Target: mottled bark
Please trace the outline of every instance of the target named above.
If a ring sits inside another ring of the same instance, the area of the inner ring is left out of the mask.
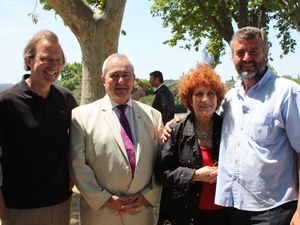
[[[82,83],[81,104],[85,104],[97,100],[105,94],[104,88],[100,80],[102,63],[108,55],[117,52],[118,48],[118,43],[122,20],[125,8],[126,0],[106,0],[106,6],[103,12],[100,13],[91,9],[83,0],[47,0],[47,2],[63,20],[66,26],[67,25],[77,38],[81,48],[82,54],[83,72]]]

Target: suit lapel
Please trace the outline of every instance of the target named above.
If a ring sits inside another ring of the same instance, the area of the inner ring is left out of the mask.
[[[118,120],[115,115],[115,113],[112,109],[111,106],[108,101],[110,100],[106,99],[105,100],[103,103],[103,107],[100,109],[102,112],[103,117],[107,125],[107,126],[115,139],[117,144],[127,159],[128,161],[127,153],[125,148],[123,142],[120,131],[120,125]]]
[[[143,112],[137,104],[136,102],[132,101],[133,113],[134,123],[135,127],[136,141],[136,164],[137,166],[140,156],[141,152],[141,148],[140,144],[144,142],[143,140],[144,138],[144,132],[146,131],[143,131],[144,127],[145,127],[144,124],[143,116],[145,116]]]
[[[118,120],[115,115],[115,113],[112,109],[108,99],[105,99],[107,100],[102,103],[104,103],[101,109],[103,117],[107,125],[107,126],[114,137],[128,164],[129,164],[129,162],[126,150],[124,145],[123,142],[120,131],[120,125]],[[145,137],[144,128],[145,130],[145,122],[143,118],[147,116],[145,113],[136,102],[132,101],[133,113],[133,121],[135,129],[136,142],[135,146],[136,150],[136,168],[138,167],[141,151],[141,144],[145,143],[145,138],[151,138],[150,136]]]

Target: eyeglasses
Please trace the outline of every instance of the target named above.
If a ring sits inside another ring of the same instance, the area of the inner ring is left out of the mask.
[[[112,80],[117,81],[122,77],[123,80],[128,81],[132,78],[132,75],[130,74],[118,75],[120,74],[112,74],[109,76]]]
[[[62,66],[63,64],[63,59],[56,59],[48,57],[38,57],[37,59],[41,62],[39,63],[50,65],[55,65]]]

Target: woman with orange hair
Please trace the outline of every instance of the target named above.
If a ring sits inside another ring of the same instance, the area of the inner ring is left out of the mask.
[[[217,166],[222,123],[222,118],[215,113],[222,101],[226,90],[225,85],[221,82],[220,78],[210,66],[205,64],[199,64],[180,80],[179,93],[181,101],[191,112],[180,123],[174,124],[170,139],[164,145],[160,153],[155,172],[158,179],[163,186],[159,218],[159,224],[186,225],[190,224],[197,225],[222,225],[226,224],[226,216],[222,207],[214,204],[214,200],[217,171]]]

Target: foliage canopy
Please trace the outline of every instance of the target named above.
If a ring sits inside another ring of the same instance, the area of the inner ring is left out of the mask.
[[[64,66],[61,72],[59,82],[60,85],[66,88],[70,91],[71,91],[75,98],[77,102],[80,102],[81,92],[82,70],[82,64],[80,63],[75,63],[77,62],[70,64],[69,63]]]
[[[234,32],[235,27],[241,28],[247,26],[253,26],[262,28],[268,33],[271,20],[275,22],[274,28],[278,31],[276,37],[278,38],[284,55],[295,50],[296,41],[291,36],[291,30],[296,29],[300,31],[300,0],[277,0],[273,1],[267,0],[212,0],[208,1],[204,0],[148,0],[153,2],[151,9],[152,16],[162,17],[164,27],[170,27],[172,31],[172,37],[163,43],[171,46],[180,45],[182,48],[199,50],[199,46],[205,41],[209,40],[208,51],[215,55],[220,55],[224,54],[225,42],[229,43]]]

